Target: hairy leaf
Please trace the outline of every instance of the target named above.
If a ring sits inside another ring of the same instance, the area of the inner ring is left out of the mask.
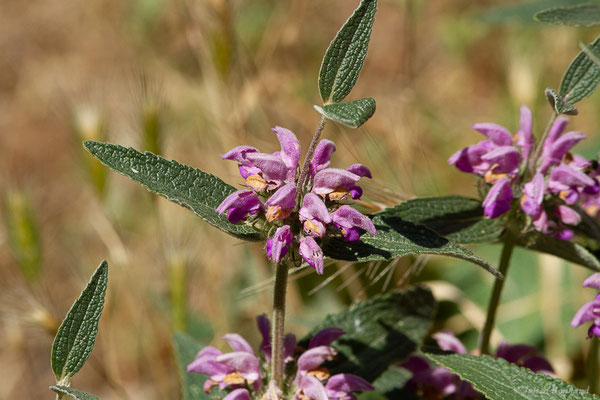
[[[557,400],[596,400],[600,398],[565,382],[542,373],[535,373],[528,369],[509,363],[503,359],[495,359],[489,356],[474,356],[469,354],[443,353],[444,354],[430,352],[425,354],[431,359],[448,369],[470,383],[490,400],[546,400],[550,399]]]
[[[230,224],[224,215],[218,215],[215,210],[222,201],[230,194],[234,192],[235,188],[212,175],[174,161],[169,161],[161,157],[148,152],[142,153],[134,149],[112,144],[88,141],[83,144],[87,150],[107,166],[141,184],[151,191],[163,196],[169,200],[189,209],[212,225],[231,235],[244,240],[261,240],[261,234],[247,224]]]
[[[383,215],[397,216],[412,223],[423,225],[455,243],[465,244],[470,243],[486,243],[498,241],[503,234],[505,227],[501,220],[484,218],[481,201],[461,196],[443,196],[439,197],[421,198],[406,201],[394,207],[386,209],[378,214]]]
[[[374,114],[376,106],[375,100],[372,98],[365,98],[348,102],[326,105],[322,107],[315,105],[314,107],[319,113],[332,120],[345,126],[352,128],[358,128],[363,124]]]
[[[596,271],[600,271],[600,263],[597,258],[581,245],[549,236],[536,231],[532,231],[519,237],[517,244],[523,247],[537,251],[550,254],[566,260],[583,266]]]
[[[559,92],[561,99],[566,103],[571,105],[592,94],[600,82],[600,66],[596,65],[594,61],[582,50],[570,64],[565,73],[562,79]],[[595,41],[588,46],[592,51],[596,52],[600,51],[600,36]]]
[[[562,97],[553,89],[547,88],[545,91],[546,98],[553,109],[557,114],[574,115],[578,115],[578,109],[574,106],[564,101]]]
[[[482,12],[479,16],[482,21],[489,23],[501,23],[513,21],[525,24],[530,23],[535,23],[534,16],[537,13],[550,8],[565,7],[589,2],[591,0],[521,0],[520,2],[507,4],[501,3],[501,5],[492,7]]]
[[[474,254],[469,250],[456,244],[441,236],[432,230],[422,225],[419,225],[394,215],[387,215],[382,213],[371,216],[378,233],[374,236],[367,234],[363,235],[359,242],[348,242],[339,238],[330,239],[325,245],[324,252],[326,256],[335,259],[353,261],[385,260],[410,255],[428,254],[449,256],[462,259],[478,265],[498,277],[502,276],[492,265]]]
[[[197,342],[188,334],[181,332],[176,332],[173,337],[173,347],[180,377],[183,396],[183,400],[207,400],[212,398],[204,392],[203,386],[208,376],[201,374],[187,372],[187,365],[191,363],[199,351],[204,347]]]
[[[339,351],[337,358],[328,366],[332,374],[343,373],[355,374],[371,382],[385,373],[390,365],[403,360],[419,346],[431,325],[435,309],[435,301],[429,289],[421,287],[413,287],[405,290],[391,292],[356,304],[337,314],[327,316],[318,326],[312,329],[311,335],[326,327],[340,327],[347,333],[336,340],[334,347]],[[303,342],[307,342],[306,337]]]
[[[71,377],[80,370],[89,357],[93,349],[98,331],[98,324],[102,313],[107,285],[108,273],[108,263],[104,260],[95,271],[86,287],[71,308],[59,328],[52,347],[51,360],[51,366],[57,380],[62,383],[68,382]]]
[[[52,390],[61,396],[65,395],[75,400],[100,400],[98,397],[93,395],[76,389],[61,385],[55,385],[48,387]]]
[[[366,56],[377,6],[377,0],[362,0],[353,14],[345,23],[330,44],[325,54],[321,67],[319,77],[319,88],[321,97],[324,103],[336,103],[341,101],[350,93],[356,82]]]
[[[600,3],[594,2],[593,3],[589,3],[565,7],[552,8],[539,12],[535,14],[535,19],[542,22],[557,24],[562,24],[576,26],[584,26],[588,27],[600,25]]]

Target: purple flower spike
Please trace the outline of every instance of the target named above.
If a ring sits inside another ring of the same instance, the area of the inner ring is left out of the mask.
[[[307,193],[304,197],[302,206],[299,211],[300,221],[304,222],[304,232],[312,236],[321,237],[325,234],[325,224],[329,224],[332,220],[326,206],[319,196],[313,193]]]
[[[267,257],[273,261],[277,263],[286,255],[288,251],[293,239],[293,235],[291,229],[289,225],[285,225],[278,228],[272,238],[267,239],[266,247]]]
[[[366,216],[351,207],[347,205],[343,205],[338,210],[331,214],[332,219],[335,226],[341,229],[342,235],[347,241],[357,241],[361,234],[357,228],[363,229],[373,235],[376,235],[376,230],[371,220]]]
[[[324,268],[323,255],[323,251],[312,237],[308,236],[304,237],[300,240],[299,252],[302,257],[309,265],[315,269],[318,274],[322,274]]]
[[[432,336],[437,342],[441,349],[447,351],[453,351],[459,354],[466,354],[467,350],[459,339],[454,336],[451,332],[447,331],[442,331],[434,334]]]
[[[360,176],[345,170],[334,168],[327,168],[318,172],[314,177],[313,192],[319,195],[330,195],[331,200],[341,200],[349,193],[349,189],[355,186],[355,183],[360,180]]]
[[[270,222],[277,220],[282,220],[287,218],[296,205],[296,186],[292,183],[288,183],[280,188],[271,196],[267,202],[268,210],[267,208],[266,219]]]
[[[541,206],[543,201],[544,195],[544,178],[542,174],[538,172],[534,176],[531,182],[524,185],[524,189],[523,191],[524,195],[521,199],[521,207],[524,212],[531,216],[538,216],[542,209]]]
[[[330,159],[332,154],[336,149],[336,148],[333,142],[326,139],[322,139],[319,143],[316,148],[312,159],[310,165],[310,172],[313,177],[319,171],[328,167],[330,163]]]
[[[583,287],[589,287],[594,288],[600,290],[600,273],[595,273],[584,280],[582,284]]]
[[[286,166],[288,170],[286,178],[286,183],[293,183],[295,179],[295,176],[301,151],[299,142],[295,134],[288,129],[277,126],[272,129],[276,134],[281,145],[280,157]]]
[[[252,400],[249,393],[246,389],[240,388],[234,390],[222,399],[225,400]]]
[[[228,211],[227,218],[232,223],[237,223],[246,219],[247,214],[253,214],[261,210],[263,206],[258,197],[253,191],[247,191],[241,190],[233,193],[223,200],[223,202],[216,208],[217,214],[222,214],[226,211]]]
[[[532,129],[532,115],[530,109],[526,106],[522,105],[520,109],[520,128],[517,133],[517,137],[516,144],[521,147],[522,153],[522,157],[524,161],[528,160],[531,150],[535,144],[535,140],[533,136]]]
[[[328,346],[334,341],[338,338],[346,333],[343,329],[334,327],[333,327],[323,329],[316,333],[309,343],[309,348],[321,346]]]
[[[505,128],[497,124],[493,123],[477,123],[473,124],[472,128],[488,137],[493,144],[497,146],[508,146],[512,145],[513,140],[510,132]]]
[[[496,218],[507,212],[510,208],[513,197],[513,193],[510,184],[510,180],[504,177],[498,180],[491,188],[482,204],[485,216],[491,218]]]
[[[352,392],[357,391],[370,391],[375,390],[373,386],[363,379],[357,376],[350,374],[338,374],[331,377],[326,384],[325,389],[330,399],[335,400],[352,398]]]
[[[313,376],[309,375],[304,375],[300,381],[298,385],[298,391],[296,394],[295,399],[325,400],[329,400],[325,389],[319,380]]]

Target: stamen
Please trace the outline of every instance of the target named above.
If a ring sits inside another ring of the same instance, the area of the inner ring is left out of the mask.
[[[267,209],[266,217],[267,221],[271,222],[277,220],[281,220],[285,219],[290,216],[291,211],[282,209],[280,206],[269,206],[268,211]]]
[[[259,175],[257,174],[253,174],[255,175],[250,175],[246,180],[247,185],[256,190],[257,191],[262,191],[266,190],[267,186],[267,182]]]
[[[309,233],[313,233],[319,236],[320,237],[322,237],[325,232],[322,228],[322,226],[320,226],[314,223],[310,220],[306,220],[304,223],[305,232],[306,231]]]
[[[223,380],[223,381],[229,385],[232,385],[243,384],[245,380],[237,371],[234,371],[234,372],[227,374]],[[249,383],[253,383],[251,382],[249,381]]]
[[[324,367],[320,367],[318,368],[307,372],[308,375],[311,375],[315,377],[321,381],[323,381],[329,378],[330,377],[330,373],[328,369]]]
[[[330,200],[343,200],[347,198],[349,193],[349,190],[342,186],[338,186],[331,192],[328,194]]]

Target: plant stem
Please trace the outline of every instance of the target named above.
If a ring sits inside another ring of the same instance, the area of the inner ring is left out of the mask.
[[[282,388],[284,368],[283,355],[284,330],[285,316],[286,293],[288,273],[288,264],[284,261],[277,263],[274,291],[272,327],[272,345],[271,362],[272,364],[271,379],[275,381],[280,388]]]
[[[302,194],[302,189],[307,176],[311,160],[319,141],[322,132],[324,127],[327,120],[325,116],[322,116],[318,126],[314,134],[303,163],[300,175],[298,179],[296,188],[297,190],[296,198],[297,204],[301,198]]]
[[[587,364],[588,381],[589,387],[589,392],[592,394],[599,394],[599,389],[600,372],[599,368],[600,358],[600,341],[597,336],[593,336],[589,349]]]
[[[499,272],[503,275],[504,279],[495,278],[492,294],[488,306],[485,324],[480,335],[479,342],[480,354],[489,354],[489,345],[490,339],[495,323],[496,314],[504,284],[506,279],[512,253],[516,243],[517,238],[509,223],[507,228],[499,266]]]

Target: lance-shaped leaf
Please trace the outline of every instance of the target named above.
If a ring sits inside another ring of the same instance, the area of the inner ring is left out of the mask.
[[[95,271],[87,285],[73,305],[59,328],[52,347],[51,360],[51,366],[57,380],[62,383],[68,382],[72,376],[80,370],[89,357],[93,349],[98,331],[98,324],[102,313],[107,285],[108,273],[108,263],[104,260]]]
[[[460,376],[460,378],[473,384],[474,388],[485,395],[487,399],[494,400],[599,400],[600,398],[565,382],[542,373],[535,373],[528,369],[509,363],[503,359],[495,359],[489,356],[475,356],[467,354],[460,354],[436,353],[430,352],[425,354],[432,360]]]
[[[423,225],[419,225],[393,215],[381,214],[372,215],[372,220],[378,233],[374,236],[367,234],[363,235],[358,242],[348,242],[339,238],[330,239],[325,245],[324,254],[333,259],[353,261],[386,260],[409,255],[429,254],[449,256],[469,261],[484,268],[484,269],[498,277],[503,277],[493,266],[467,249],[452,242]]]
[[[535,19],[542,22],[575,26],[583,26],[588,27],[600,25],[600,4],[596,2],[576,5],[572,6],[552,8],[539,12],[535,14]]]
[[[255,229],[245,224],[230,224],[224,215],[218,215],[215,209],[230,194],[236,189],[215,176],[175,161],[169,161],[161,157],[148,152],[142,153],[134,149],[112,144],[88,141],[83,144],[87,150],[107,166],[141,184],[151,191],[163,196],[169,200],[189,209],[212,225],[233,236],[246,240],[260,240],[261,236]]]
[[[431,325],[435,309],[435,301],[429,289],[421,287],[413,287],[402,291],[395,291],[355,304],[348,309],[336,314],[328,316],[311,331],[310,337],[323,328],[334,327],[342,329],[347,333],[336,340],[334,347],[339,351],[337,358],[328,365],[332,374],[343,373],[350,373],[360,376],[370,382],[384,374],[390,365],[401,361],[417,349]],[[308,337],[301,342],[308,343]]]
[[[181,332],[176,332],[173,337],[173,348],[180,377],[183,397],[183,400],[207,400],[213,398],[204,392],[203,388],[204,382],[208,379],[206,375],[195,373],[187,373],[187,367],[194,359],[200,350],[204,347],[195,340],[188,334]]]
[[[50,386],[49,388],[58,394],[63,399],[65,395],[72,399],[77,400],[100,400],[98,397],[93,395],[76,389],[61,385],[56,385],[54,386]]]
[[[596,271],[600,271],[600,262],[595,256],[582,246],[576,243],[555,238],[541,233],[537,231],[532,232],[519,236],[517,244],[528,249],[550,254],[566,260],[583,266]]]
[[[600,82],[600,66],[596,65],[594,61],[582,50],[570,64],[565,73],[562,79],[559,92],[560,98],[566,103],[571,105],[592,94]],[[600,51],[600,37],[588,46],[592,51],[596,52]]]
[[[492,219],[484,218],[480,200],[460,196],[440,196],[442,197],[419,198],[406,201],[396,206],[384,210],[380,214],[396,216],[416,224],[424,225],[444,237],[456,243],[464,244],[471,243],[488,243],[498,241],[502,235],[505,229],[503,222],[499,219]]]
[[[355,84],[365,59],[374,21],[377,5],[377,0],[362,0],[358,7],[350,18],[345,23],[330,44],[325,54],[321,67],[319,77],[319,88],[321,97],[324,103],[336,103],[341,101],[348,95]]]
[[[376,103],[373,98],[362,98],[364,99],[354,100],[349,102],[329,104],[322,107],[315,105],[314,108],[321,114],[329,119],[348,127],[353,128],[358,128],[363,124],[375,113]]]

